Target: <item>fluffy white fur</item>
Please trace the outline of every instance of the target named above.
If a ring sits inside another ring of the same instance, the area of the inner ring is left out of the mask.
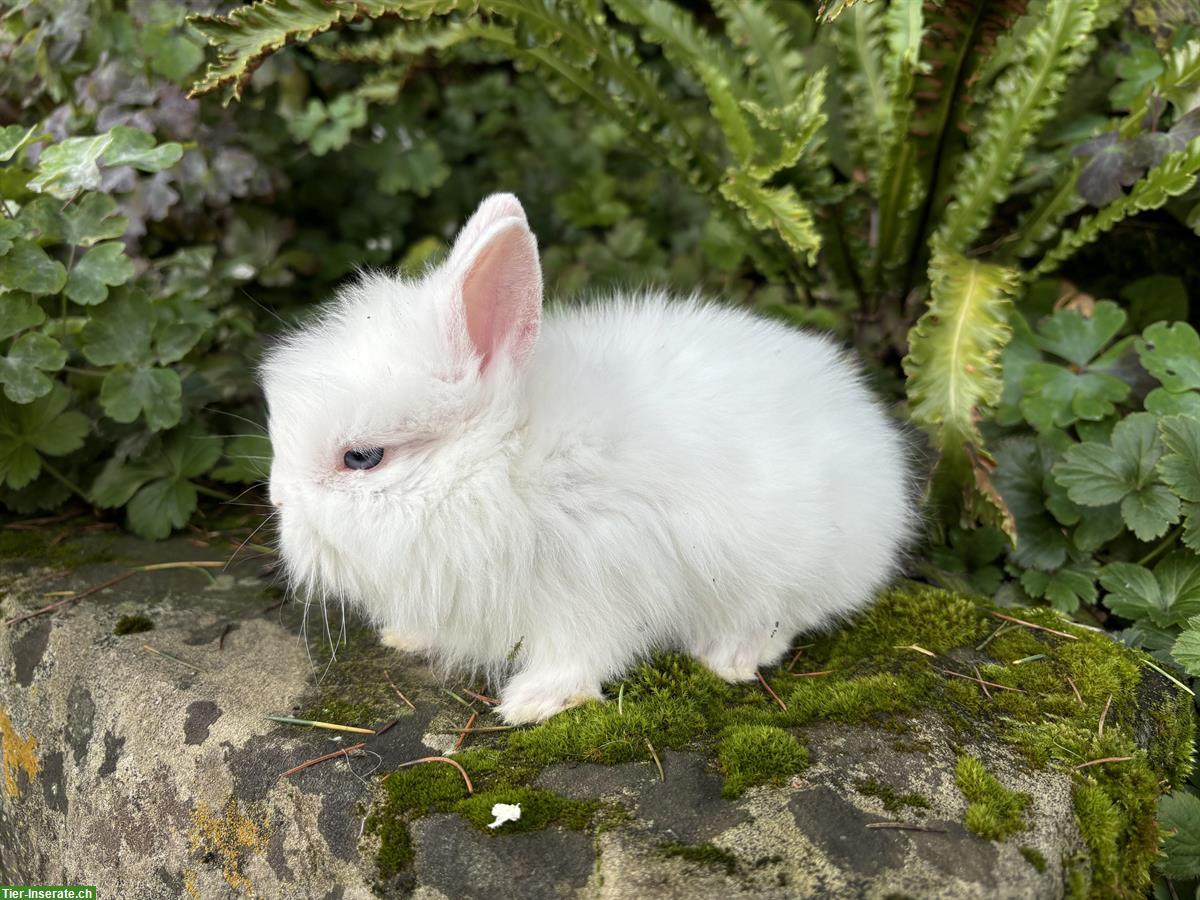
[[[891,575],[913,525],[909,466],[900,433],[867,391],[854,366],[832,342],[723,306],[647,293],[541,314],[541,281],[534,239],[514,196],[489,197],[463,230],[446,264],[417,281],[371,273],[344,290],[322,317],[269,352],[263,371],[274,451],[270,496],[280,508],[282,552],[293,583],[319,597],[345,597],[406,648],[426,651],[446,666],[479,668],[506,679],[500,712],[511,724],[540,720],[584,699],[599,697],[602,684],[657,647],[691,652],[727,680],[744,680],[781,658],[795,636],[864,607]],[[384,447],[384,462],[369,470],[348,470],[341,461],[348,448]]]

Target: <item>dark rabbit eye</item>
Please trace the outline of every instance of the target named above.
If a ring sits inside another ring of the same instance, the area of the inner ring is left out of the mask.
[[[375,467],[382,461],[384,454],[384,448],[369,448],[365,449],[353,449],[346,452],[344,456],[344,464],[348,469],[365,470]]]

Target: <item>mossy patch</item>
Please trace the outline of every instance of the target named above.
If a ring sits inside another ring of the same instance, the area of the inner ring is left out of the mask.
[[[966,828],[981,837],[993,840],[1002,840],[1026,827],[1024,814],[1031,802],[1030,795],[1006,789],[975,757],[964,754],[958,758],[955,770],[956,783],[968,801],[964,822]]]
[[[74,568],[111,561],[114,557],[104,546],[111,539],[106,536],[96,536],[83,540],[56,540],[63,531],[73,527],[65,522],[55,526],[25,529],[0,529],[0,560],[55,567]]]
[[[505,733],[472,735],[473,747],[454,757],[470,772],[479,794],[500,803],[532,785],[541,769],[560,762],[650,763],[664,748],[704,752],[726,777],[726,795],[736,796],[749,784],[783,780],[804,768],[803,728],[822,722],[858,724],[904,732],[915,714],[937,716],[963,741],[1001,742],[1033,771],[1050,767],[1074,774],[1076,811],[1090,851],[1093,880],[1087,885],[1087,865],[1072,869],[1095,895],[1135,897],[1146,887],[1157,846],[1154,805],[1164,783],[1178,784],[1188,774],[1193,726],[1189,705],[1169,688],[1148,698],[1137,693],[1145,677],[1156,685],[1162,680],[1140,667],[1138,656],[1104,635],[1075,627],[1050,609],[1023,609],[1014,614],[1033,623],[1072,634],[1074,640],[997,619],[986,604],[926,586],[908,584],[885,593],[874,607],[839,632],[805,637],[792,673],[785,665],[761,673],[786,706],[785,710],[758,684],[728,685],[690,658],[668,654],[640,666],[605,690],[610,701],[578,707],[539,725]],[[467,796],[460,774],[440,763],[403,770],[385,781],[385,798],[372,809],[370,827],[381,838],[380,875],[396,874],[412,861],[408,822],[430,811],[465,812],[478,827],[486,799],[455,809]],[[963,778],[971,809],[968,826],[984,835],[1002,837],[1023,829],[1027,799],[967,763]],[[605,807],[584,811],[564,799],[536,795],[545,806],[527,825],[583,823],[594,830],[607,821]],[[382,683],[379,699],[393,716],[397,705],[380,672],[367,676],[346,672],[342,678],[370,680],[367,691]],[[347,708],[312,717],[369,725],[372,710]],[[919,795],[889,794],[876,784],[881,801],[919,810]],[[923,754],[933,748],[908,736],[896,739],[897,749]],[[1081,762],[1130,755],[1126,762],[1075,769]],[[356,703],[364,693],[356,689],[333,698]],[[985,689],[974,680],[977,666],[982,679],[1007,687]],[[1138,735],[1154,735],[1149,751],[1138,748]],[[1097,726],[1107,704],[1103,734]]]
[[[929,809],[929,801],[917,792],[898,792],[891,786],[876,779],[870,779],[861,779],[855,782],[855,788],[859,793],[879,799],[885,810],[891,813],[896,813],[906,808],[917,810]]]
[[[113,634],[119,636],[140,633],[152,630],[154,626],[154,622],[146,616],[138,614],[121,616],[113,627]]]
[[[738,797],[750,786],[769,783],[782,784],[791,776],[803,770],[809,764],[807,751],[792,734],[778,727],[765,725],[736,725],[725,728],[720,734],[716,749],[718,766],[725,778],[721,794],[730,799]]]
[[[363,623],[347,621],[346,643],[354,647],[354,653],[339,644],[336,654],[331,651],[327,639],[314,637],[309,641],[314,670],[322,673],[318,693],[295,714],[300,718],[363,727],[376,726],[412,711],[399,698],[388,681],[388,667],[396,663],[395,651],[381,644],[373,630]]]
[[[1022,846],[1018,848],[1020,853],[1033,868],[1040,874],[1044,873],[1047,869],[1047,863],[1045,857],[1038,849],[1030,846]]]
[[[967,799],[967,813],[962,821],[969,830],[983,838],[1000,841],[1026,827],[1025,812],[1032,799],[1028,794],[1008,790],[975,757],[963,754],[954,768],[954,781]]]
[[[738,860],[735,855],[710,843],[695,844],[673,843],[663,844],[659,849],[664,856],[683,859],[691,862],[722,869],[729,875],[735,874],[738,868]]]

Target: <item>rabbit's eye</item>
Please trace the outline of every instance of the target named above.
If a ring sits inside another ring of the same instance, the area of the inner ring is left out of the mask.
[[[369,448],[365,449],[352,449],[346,452],[343,459],[345,466],[350,469],[359,470],[371,469],[376,466],[382,461],[384,454],[384,448]]]

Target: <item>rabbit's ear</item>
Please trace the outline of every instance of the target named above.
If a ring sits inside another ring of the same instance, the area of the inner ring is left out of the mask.
[[[471,217],[459,232],[447,260],[447,265],[452,268],[459,267],[472,254],[483,235],[495,224],[502,219],[515,218],[525,221],[526,217],[522,205],[516,196],[510,193],[496,193],[485,198]]]
[[[507,348],[518,365],[525,362],[533,348],[539,330],[542,302],[542,279],[536,240],[515,197],[508,195],[495,195],[484,202],[463,231],[451,255],[449,265],[460,289],[463,318],[471,343],[485,370],[496,355]],[[486,214],[490,220],[473,234],[469,234]],[[460,246],[468,236],[473,238],[472,246],[460,250]]]

